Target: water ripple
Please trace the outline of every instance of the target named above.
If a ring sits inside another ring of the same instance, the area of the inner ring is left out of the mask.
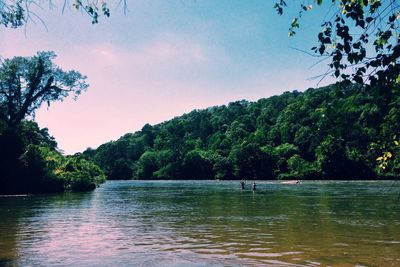
[[[298,186],[281,185],[270,182],[260,182],[258,192],[240,191],[237,182],[193,181],[112,181],[92,193],[74,193],[58,195],[9,197],[0,197],[0,265],[23,266],[245,266],[354,266],[358,265],[399,266],[400,236],[400,215],[398,209],[394,209],[397,199],[395,192],[385,191],[390,184],[385,182],[375,183],[306,182]],[[390,192],[382,197],[377,197],[381,192]]]

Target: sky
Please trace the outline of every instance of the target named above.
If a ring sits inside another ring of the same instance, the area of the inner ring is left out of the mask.
[[[35,18],[19,30],[0,28],[0,55],[5,58],[16,56],[32,56],[38,51],[53,51],[58,55],[54,62],[64,70],[77,70],[88,77],[89,89],[75,101],[69,99],[41,107],[36,113],[35,119],[41,127],[47,127],[58,143],[59,148],[67,154],[79,153],[89,147],[95,148],[106,142],[117,139],[126,133],[138,131],[147,123],[153,125],[191,111],[245,99],[252,101],[294,90],[302,91],[311,87],[317,87],[318,80],[309,79],[323,73],[326,68],[324,64],[313,65],[317,59],[299,50],[307,50],[316,45],[316,37],[325,13],[321,9],[302,17],[300,29],[295,37],[289,38],[287,33],[291,20],[298,10],[297,6],[289,7],[285,16],[278,16],[273,8],[273,1],[255,0],[167,0],[150,0],[144,1],[128,0],[128,8],[125,13],[122,7],[111,6],[111,18],[101,18],[98,24],[92,25],[89,17],[70,8],[66,8],[63,13],[61,6],[32,7],[33,12],[45,22]],[[322,82],[319,86],[327,84],[328,80]]]

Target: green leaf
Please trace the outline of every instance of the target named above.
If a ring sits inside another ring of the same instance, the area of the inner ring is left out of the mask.
[[[292,20],[291,27],[294,28],[299,28],[299,22],[298,18],[296,18]]]

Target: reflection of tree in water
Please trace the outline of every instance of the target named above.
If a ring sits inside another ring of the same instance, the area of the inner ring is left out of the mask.
[[[17,256],[17,243],[18,223],[19,219],[22,215],[24,209],[21,207],[22,198],[18,197],[2,197],[0,200],[0,266],[5,266],[10,265],[16,260]]]
[[[65,208],[72,207],[78,211],[85,206],[90,205],[92,193],[64,193],[66,194],[23,196],[0,197],[0,266],[15,266],[20,261],[20,257],[25,254],[22,251],[28,247],[34,248],[32,244],[42,240],[46,235],[51,226],[51,222],[50,217],[54,216],[54,213],[66,212]]]

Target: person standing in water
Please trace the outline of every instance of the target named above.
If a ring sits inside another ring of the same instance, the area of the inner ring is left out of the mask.
[[[243,180],[240,181],[240,186],[242,189],[243,191],[244,189],[244,185],[247,183]]]
[[[245,181],[243,180],[240,181],[241,189],[244,190],[245,188]]]
[[[256,184],[257,183],[253,182],[252,189],[254,191],[256,191]]]

